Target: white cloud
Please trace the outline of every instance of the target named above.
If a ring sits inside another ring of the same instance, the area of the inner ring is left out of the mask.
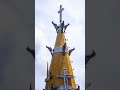
[[[36,54],[35,73],[35,90],[41,90],[45,87],[45,83],[44,81],[46,77],[46,65],[47,61],[50,62],[51,58],[51,56],[49,52],[46,48],[46,45],[53,47],[54,47],[55,42],[56,38],[56,32],[52,24],[50,23],[53,21],[58,24],[59,20],[58,12],[59,6],[61,3],[65,9],[63,12],[63,19],[67,25],[68,22],[69,24],[70,22],[70,27],[69,25],[66,31],[66,37],[68,40],[67,42],[70,48],[71,46],[71,48],[75,47],[76,49],[72,54],[70,58],[71,58],[71,61],[75,61],[72,64],[72,65],[75,70],[74,69],[74,74],[76,77],[75,79],[77,84],[81,85],[81,90],[84,90],[85,84],[84,86],[85,80],[85,62],[84,58],[85,50],[85,0],[46,0],[36,0],[35,3],[35,38],[36,50]]]

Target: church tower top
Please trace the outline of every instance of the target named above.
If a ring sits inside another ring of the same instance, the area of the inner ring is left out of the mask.
[[[68,25],[64,25],[64,21],[62,21],[62,11],[65,9],[61,7],[63,6],[61,4],[60,6],[60,10],[58,12],[60,15],[60,24],[58,27],[53,21],[52,23],[54,26],[57,32],[57,36],[54,48],[53,51],[51,47],[46,46],[50,52],[52,56],[51,62],[50,64],[49,71],[47,68],[47,78],[45,80],[46,83],[45,90],[79,90],[79,88],[76,88],[75,78],[73,74],[73,71],[70,59],[71,52],[76,48],[68,50],[68,48],[65,37],[64,33],[66,29],[69,24]],[[48,65],[47,66],[48,68]]]
[[[51,23],[53,24],[55,28],[57,33],[59,32],[64,33],[65,32],[67,27],[68,27],[69,23],[66,25],[64,25],[64,21],[62,19],[62,11],[65,9],[61,7],[63,6],[61,4],[60,6],[60,10],[58,12],[59,16],[59,20],[60,24],[58,25],[53,22]]]

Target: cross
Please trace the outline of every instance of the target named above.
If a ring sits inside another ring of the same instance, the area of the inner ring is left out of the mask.
[[[68,79],[70,78],[74,78],[74,76],[73,75],[69,75],[67,74],[67,70],[65,68],[63,71],[63,74],[58,74],[57,77],[65,79],[64,80],[64,90],[68,90]]]
[[[65,9],[61,7],[63,6],[61,4],[60,6],[60,10],[57,12],[60,13],[60,24],[62,24],[62,11]]]

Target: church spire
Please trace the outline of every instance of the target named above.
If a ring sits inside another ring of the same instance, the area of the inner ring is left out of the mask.
[[[60,15],[60,24],[59,26],[53,22],[52,23],[54,26],[57,32],[57,36],[55,44],[53,51],[52,57],[50,65],[49,70],[47,70],[48,75],[46,79],[45,78],[46,83],[45,90],[80,90],[76,88],[76,84],[74,76],[72,67],[70,59],[70,53],[75,49],[71,50],[68,50],[68,47],[66,42],[65,35],[64,33],[66,29],[69,24],[68,25],[64,25],[64,21],[62,21],[62,11],[65,9],[61,7],[63,6],[61,4],[60,6],[60,10],[58,12]]]

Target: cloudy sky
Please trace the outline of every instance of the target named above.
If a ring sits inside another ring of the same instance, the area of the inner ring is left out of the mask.
[[[35,45],[36,53],[35,72],[35,90],[42,90],[45,86],[46,70],[46,65],[47,61],[50,62],[51,58],[51,56],[48,50],[47,51],[46,45],[47,45],[53,48],[55,43],[57,33],[56,32],[51,22],[53,21],[58,24],[59,24],[59,16],[57,12],[58,12],[60,4],[64,7],[63,15],[63,19],[65,22],[65,24],[70,23],[66,31],[66,39],[68,39],[67,43],[70,48],[71,48],[75,47],[75,51],[71,54],[71,61],[73,61],[72,66],[74,70],[74,75],[76,76],[75,81],[76,79],[76,84],[78,84],[81,86],[81,90],[84,90],[85,76],[85,62],[84,58],[85,50],[85,0],[35,0]]]

